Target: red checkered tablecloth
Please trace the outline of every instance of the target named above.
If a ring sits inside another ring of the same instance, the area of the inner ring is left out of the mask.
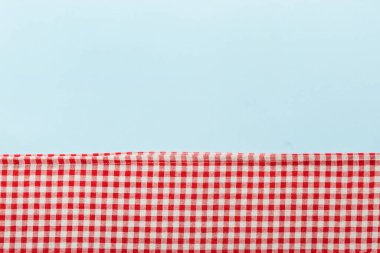
[[[380,245],[380,153],[294,154],[211,153],[183,152],[129,152],[125,153],[113,153],[69,155],[0,155],[0,251],[42,252],[55,251],[94,252],[301,252],[379,252]]]

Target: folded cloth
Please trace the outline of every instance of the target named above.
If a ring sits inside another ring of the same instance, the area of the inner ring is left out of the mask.
[[[103,252],[280,252],[286,251],[319,252],[349,252],[354,251],[377,252],[380,248],[380,153],[285,154],[167,152],[130,152],[124,153],[73,154],[63,155],[0,155],[0,251],[44,252],[48,251]]]

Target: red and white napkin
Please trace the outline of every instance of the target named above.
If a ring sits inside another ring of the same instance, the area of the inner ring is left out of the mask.
[[[57,251],[88,252],[293,252],[378,252],[380,248],[380,153],[280,154],[171,152],[128,152],[116,153],[53,155],[0,155],[0,251],[40,252]]]

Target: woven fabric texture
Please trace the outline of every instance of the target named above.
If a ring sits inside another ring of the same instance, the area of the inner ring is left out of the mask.
[[[61,251],[84,252],[315,252],[378,252],[380,248],[380,153],[288,154],[214,153],[180,152],[129,152],[125,153],[74,154],[56,155],[0,155],[0,251],[38,252]]]

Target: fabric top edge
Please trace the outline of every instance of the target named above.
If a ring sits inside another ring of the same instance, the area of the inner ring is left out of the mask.
[[[294,165],[301,164],[316,164],[325,163],[329,164],[334,163],[338,165],[344,163],[349,165],[355,162],[362,162],[367,164],[367,162],[372,165],[380,165],[380,153],[374,152],[340,153],[266,153],[222,152],[164,152],[119,152],[101,153],[57,154],[4,154],[0,155],[0,164],[95,164],[153,164],[157,163],[174,165],[178,163],[184,164],[186,162],[194,164],[199,163],[217,163],[234,164],[263,165],[290,164]]]

